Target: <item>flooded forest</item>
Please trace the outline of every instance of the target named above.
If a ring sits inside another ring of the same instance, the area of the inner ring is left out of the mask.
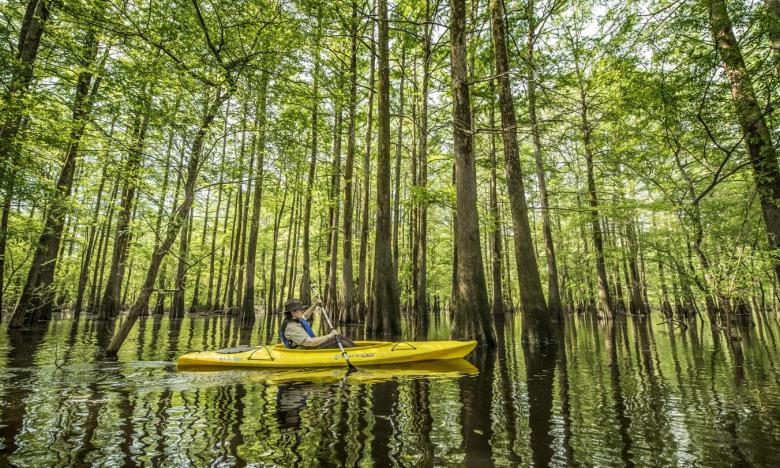
[[[780,113],[780,0],[613,1],[565,0],[197,0],[0,0],[0,404],[0,466],[773,466],[780,457]],[[405,366],[311,369],[179,369],[175,359],[188,351],[277,345],[286,302],[324,305],[311,325],[322,336],[334,326],[353,339],[393,342],[476,340],[477,348],[464,360],[421,362]]]

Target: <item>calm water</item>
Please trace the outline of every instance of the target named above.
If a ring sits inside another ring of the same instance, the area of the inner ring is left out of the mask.
[[[604,324],[576,317],[567,324],[562,346],[550,353],[525,353],[520,345],[520,319],[509,319],[498,327],[502,346],[496,353],[475,353],[469,360],[479,371],[415,372],[393,378],[378,370],[343,378],[341,372],[293,374],[258,371],[179,372],[172,363],[176,356],[190,349],[213,349],[229,345],[265,342],[267,332],[258,328],[241,334],[225,316],[189,317],[177,322],[151,316],[140,322],[116,361],[102,360],[100,349],[111,337],[110,325],[89,320],[58,319],[32,331],[0,335],[0,466],[124,465],[213,466],[269,465],[408,466],[572,465],[595,466],[656,465],[713,466],[736,465],[776,466],[780,460],[780,328],[773,314],[735,341],[713,338],[708,325],[672,330],[657,317]],[[447,323],[442,319],[433,323],[429,338],[446,338]]]

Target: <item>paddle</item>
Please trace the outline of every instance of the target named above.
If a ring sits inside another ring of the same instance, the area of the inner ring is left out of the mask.
[[[338,334],[336,334],[335,337],[338,345],[341,351],[341,354],[347,364],[348,368],[348,373],[355,372],[358,370],[354,365],[352,365],[344,348],[342,344]],[[329,318],[326,309],[322,300],[319,296],[318,288],[314,287],[317,292],[318,299],[320,303],[321,310],[327,324],[331,330],[336,330]]]

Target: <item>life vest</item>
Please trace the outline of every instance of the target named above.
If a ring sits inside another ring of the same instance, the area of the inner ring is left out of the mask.
[[[312,338],[316,337],[308,321],[302,318],[297,320],[290,318],[285,318],[282,322],[280,327],[279,332],[280,341],[284,344],[287,349],[293,349],[298,346],[292,343],[285,337],[284,332],[287,326],[291,322],[295,322],[301,325],[304,329],[308,335],[308,336]]]

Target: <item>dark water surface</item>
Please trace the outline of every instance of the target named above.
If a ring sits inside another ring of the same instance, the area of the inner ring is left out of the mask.
[[[297,465],[376,466],[488,466],[495,465],[670,466],[777,466],[780,461],[780,329],[775,315],[768,315],[736,341],[712,334],[708,325],[700,323],[685,331],[662,324],[659,317],[602,323],[579,317],[568,320],[562,346],[550,352],[525,352],[520,342],[520,319],[510,319],[498,326],[501,348],[493,353],[474,353],[469,359],[479,370],[478,375],[437,374],[388,376],[379,373],[343,378],[339,371],[324,378],[320,373],[286,376],[264,371],[179,372],[172,363],[177,355],[192,349],[213,349],[242,343],[264,343],[268,332],[259,328],[242,333],[224,316],[194,316],[172,323],[168,318],[148,317],[138,323],[116,362],[102,359],[101,348],[111,339],[111,324],[89,320],[57,319],[36,330],[0,334],[0,466],[144,465],[185,466]],[[428,338],[446,338],[448,325],[443,317],[432,325]]]

